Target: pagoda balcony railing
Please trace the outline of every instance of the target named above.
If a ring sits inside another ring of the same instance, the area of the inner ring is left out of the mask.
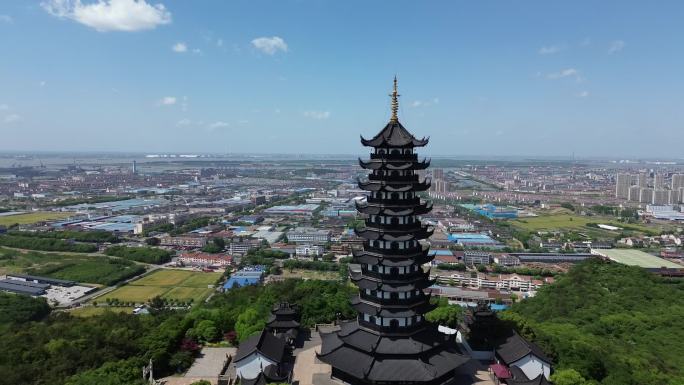
[[[375,198],[371,196],[367,196],[367,203],[381,204],[392,205],[411,206],[418,205],[422,202],[419,197],[410,198],[406,199],[381,198]]]
[[[428,301],[430,297],[425,295],[421,295],[403,299],[397,298],[378,298],[377,296],[369,295],[362,291],[359,295],[362,300],[373,303],[381,305],[395,306],[399,306],[416,305]]]
[[[399,182],[419,182],[418,175],[406,175],[402,176],[398,175],[394,176],[390,175],[382,175],[368,174],[368,181],[376,181]]]
[[[422,231],[421,225],[422,223],[418,221],[412,223],[406,224],[395,224],[387,223],[383,224],[379,222],[376,217],[376,221],[372,221],[368,217],[365,223],[367,228],[373,228],[378,229],[386,233],[390,233],[398,231]]]
[[[393,323],[389,326],[383,326],[363,320],[362,318],[358,318],[359,325],[368,329],[375,330],[388,333],[397,334],[408,334],[416,330],[424,327],[425,325],[423,321],[418,322],[413,324],[409,326],[400,326],[397,324]]]
[[[375,253],[383,254],[402,255],[406,255],[411,254],[422,251],[423,247],[419,245],[419,246],[411,248],[406,249],[392,248],[387,249],[378,247],[370,246],[367,240],[364,244],[364,250]]]
[[[370,154],[370,159],[384,159],[392,161],[396,160],[397,161],[418,161],[418,154],[390,154],[384,153],[386,154]]]
[[[362,273],[364,276],[390,281],[413,280],[425,274],[422,269],[412,272],[400,274],[399,272],[386,274],[362,268]]]

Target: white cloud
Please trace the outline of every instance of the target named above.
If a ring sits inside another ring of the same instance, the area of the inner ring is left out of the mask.
[[[187,96],[183,96],[181,106],[182,111],[185,112],[188,110],[188,98]]]
[[[288,51],[288,47],[284,40],[276,35],[272,37],[262,37],[256,38],[251,41],[251,44],[257,49],[268,55],[273,55],[279,51],[286,52]]]
[[[211,130],[216,130],[214,129],[229,127],[230,125],[229,123],[222,121],[215,121],[215,122],[208,124],[207,128],[208,127]]]
[[[39,84],[40,87],[43,87],[47,85],[47,82],[43,80],[44,81],[40,81]]]
[[[5,123],[9,123],[18,122],[22,120],[22,118],[20,115],[16,114],[12,114],[5,116],[4,121]]]
[[[0,111],[9,109],[9,106],[6,104],[0,104]]]
[[[539,49],[538,53],[541,55],[548,55],[557,53],[561,51],[562,47],[556,45],[553,45],[549,46],[543,46]]]
[[[172,18],[170,13],[163,4],[149,4],[144,0],[98,0],[92,3],[83,4],[80,0],[46,0],[41,3],[42,8],[52,15],[61,18],[70,19],[101,32],[114,31],[134,31],[154,29],[158,26],[171,23]]]
[[[173,96],[166,96],[159,100],[158,104],[161,105],[172,105],[176,104],[177,100],[177,98]]]
[[[590,94],[589,92],[585,90],[586,91],[582,91],[576,95],[579,97],[582,98],[588,97]]]
[[[330,116],[330,112],[328,111],[315,111],[311,110],[309,111],[305,111],[303,114],[305,117],[313,119],[320,120],[328,119]]]
[[[198,48],[196,48],[191,51],[195,54],[200,54],[203,52]]]
[[[559,79],[569,77],[574,77],[577,81],[581,81],[582,79],[579,71],[573,68],[569,68],[565,69],[555,73],[550,73],[546,75],[547,79]]]
[[[410,107],[416,108],[419,107],[427,107],[435,104],[439,104],[439,98],[435,98],[426,101],[422,100],[416,100],[410,103]]]
[[[186,44],[182,42],[178,42],[172,46],[172,49],[174,52],[181,53],[187,52],[187,48],[188,49]]]
[[[9,24],[13,23],[13,19],[11,16],[3,14],[0,14],[0,23],[5,23]]]
[[[216,46],[221,47],[222,47],[224,43],[223,39],[218,39],[216,42]]]
[[[590,46],[592,42],[590,38],[588,37],[586,38],[580,42],[580,46],[585,47]]]
[[[621,40],[617,40],[612,42],[608,50],[608,54],[613,54],[622,51],[626,45],[627,44],[623,41]]]
[[[187,119],[180,119],[176,124],[176,126],[180,126],[179,127],[192,125],[193,123],[191,120]]]

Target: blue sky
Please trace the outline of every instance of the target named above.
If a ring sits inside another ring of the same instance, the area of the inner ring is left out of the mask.
[[[433,155],[498,155],[648,157],[684,157],[684,2],[588,1],[279,1],[71,0],[2,0],[0,12],[0,150],[194,152],[363,153],[357,135],[372,136],[389,119],[389,93],[393,75],[399,76],[401,122],[418,136],[432,137],[426,152]]]

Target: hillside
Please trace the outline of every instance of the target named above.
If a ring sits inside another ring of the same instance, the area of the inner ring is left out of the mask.
[[[556,283],[539,291],[536,297],[517,304],[502,317],[516,322],[523,333],[544,348],[557,361],[556,369],[562,373],[564,369],[574,369],[587,379],[606,385],[643,385],[684,384],[684,329],[681,324],[684,317],[684,281],[671,281],[654,276],[638,268],[592,260],[576,266],[566,275],[559,278]],[[585,382],[567,382],[580,385]]]

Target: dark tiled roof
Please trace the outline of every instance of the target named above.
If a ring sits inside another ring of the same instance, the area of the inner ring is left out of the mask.
[[[241,343],[236,354],[234,361],[237,362],[243,359],[256,351],[257,352],[277,363],[282,363],[286,347],[285,341],[269,333],[263,329],[260,333],[253,336]]]
[[[535,344],[526,340],[516,333],[515,332],[505,340],[506,341],[497,348],[496,353],[503,361],[505,364],[509,365],[530,354],[534,355],[543,361],[550,363],[551,359]]]
[[[379,147],[383,146],[390,147],[416,147],[425,146],[428,142],[427,138],[417,139],[398,121],[390,121],[378,134],[368,141],[362,137],[361,141],[364,146],[368,146]]]
[[[458,368],[470,360],[467,356],[461,355],[454,343],[446,340],[445,336],[432,329],[426,329],[409,337],[401,338],[394,338],[375,334],[360,328],[356,322],[349,322],[341,325],[341,331],[322,335],[322,347],[319,359],[352,376],[370,381],[429,382],[444,376],[455,375]]]

